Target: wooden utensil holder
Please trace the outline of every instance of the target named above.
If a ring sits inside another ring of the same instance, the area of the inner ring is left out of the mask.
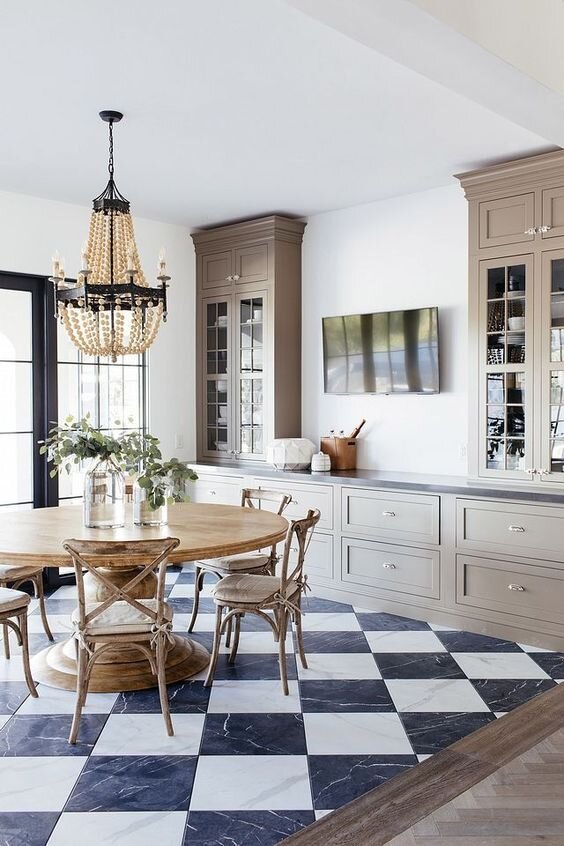
[[[331,469],[338,470],[356,469],[356,439],[341,437],[326,437],[321,439],[320,444],[320,450],[330,456],[331,460]]]

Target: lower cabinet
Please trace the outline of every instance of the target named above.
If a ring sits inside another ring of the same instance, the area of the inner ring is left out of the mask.
[[[426,597],[432,599],[440,599],[440,555],[439,551],[405,547],[346,537],[341,539],[341,580],[348,585],[357,586],[367,593],[375,595],[383,591],[387,594],[399,594],[402,601],[408,601],[412,598]]]
[[[334,578],[334,564],[333,535],[316,531],[312,536],[307,550],[305,562],[305,571],[311,584],[327,584]]]
[[[192,501],[200,503],[211,503],[231,505],[240,505],[241,501],[241,491],[244,486],[244,477],[218,476],[214,474],[206,475],[198,471],[198,479],[193,485],[190,491],[190,496]]]

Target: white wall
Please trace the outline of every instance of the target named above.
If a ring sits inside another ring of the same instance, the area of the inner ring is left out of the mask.
[[[316,442],[332,428],[349,433],[363,416],[368,420],[359,447],[358,467],[386,470],[454,474],[466,474],[467,410],[467,205],[460,187],[451,186],[310,217],[305,233],[303,253],[303,404],[302,421],[303,435]],[[432,396],[332,396],[323,394],[321,317],[325,316],[418,307],[439,306],[440,328],[441,394]]]
[[[195,310],[195,268],[192,242],[187,228],[136,217],[133,209],[137,244],[146,275],[150,278],[155,275],[159,248],[164,247],[167,254],[167,262],[172,281],[169,291],[169,319],[162,327],[150,353],[150,430],[161,439],[164,453],[190,459],[195,455],[195,347],[194,332]],[[88,234],[90,208],[15,194],[0,192],[0,270],[36,274],[50,274],[52,252],[57,248],[65,258],[67,275],[74,276],[79,266],[81,246]],[[175,448],[175,435],[181,436],[183,448]]]

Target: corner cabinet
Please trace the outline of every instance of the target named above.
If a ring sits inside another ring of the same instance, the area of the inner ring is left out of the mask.
[[[470,474],[477,477],[530,481],[531,485],[553,487],[564,484],[564,152],[559,151],[458,175],[469,202],[469,268],[470,433],[469,446]]]
[[[193,233],[197,264],[197,415],[198,459],[219,461],[265,461],[267,444],[275,438],[300,436],[301,428],[301,244],[306,223],[274,215],[265,218]]]

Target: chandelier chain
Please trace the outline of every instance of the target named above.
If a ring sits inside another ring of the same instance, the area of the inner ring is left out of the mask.
[[[114,170],[113,142],[113,121],[109,120],[109,151],[108,170],[111,178],[112,176],[113,178]]]

